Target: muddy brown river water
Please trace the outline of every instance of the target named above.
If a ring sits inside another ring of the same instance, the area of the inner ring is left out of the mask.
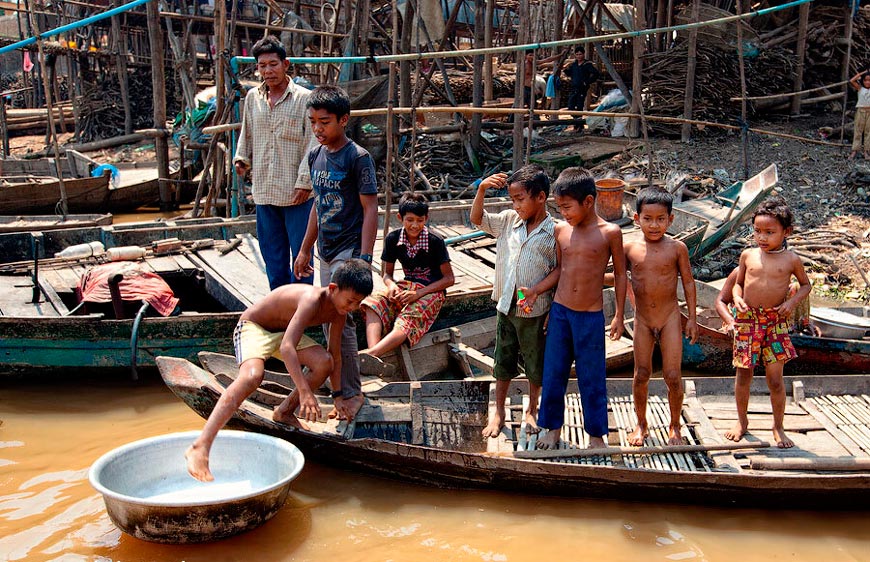
[[[87,482],[87,467],[102,454],[127,442],[159,434],[201,428],[203,421],[153,377],[141,383],[102,380],[33,385],[2,384],[0,393],[0,560],[103,561],[336,561],[451,561],[602,560],[723,561],[727,560],[870,561],[870,505],[865,512],[815,512],[729,509],[537,497],[533,495],[435,489],[376,478],[309,463],[295,483],[289,501],[274,519],[250,533],[208,544],[175,546],[147,543],[121,533],[108,518],[101,497]]]

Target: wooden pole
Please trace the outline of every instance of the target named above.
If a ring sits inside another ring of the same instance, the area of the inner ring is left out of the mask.
[[[489,83],[491,88],[491,81],[484,76],[484,56],[480,55],[475,55],[473,59],[473,79],[472,104],[476,107],[482,107],[484,98],[484,84]],[[474,28],[474,44],[475,48],[482,48],[485,44],[485,37],[484,28],[478,24],[485,16],[485,0],[475,0],[475,20],[476,24]],[[476,113],[472,116],[470,134],[470,141],[472,149],[475,153],[479,150],[480,144],[480,137],[482,121],[482,114]],[[491,55],[487,57],[491,62]]]
[[[691,119],[693,114],[693,109],[695,78],[697,59],[697,28],[692,28],[689,34],[688,49],[687,73],[684,100],[684,112],[683,117],[686,119]],[[700,0],[692,0],[691,21],[698,21],[700,8]],[[691,138],[691,125],[687,124],[682,126],[681,133],[681,138],[682,142],[688,142]]]
[[[133,130],[132,110],[129,95],[129,79],[127,67],[127,44],[126,37],[121,34],[120,17],[116,15],[111,17],[111,29],[113,40],[113,49],[116,53],[116,70],[118,74],[118,78],[125,118],[124,130],[126,135],[132,134]],[[120,0],[113,0],[113,7],[120,6]]]
[[[737,26],[737,40],[741,93],[742,100],[741,103],[741,143],[743,162],[742,179],[747,179],[749,176],[749,170],[750,166],[748,148],[748,131],[746,89],[743,36],[743,22],[738,20],[736,24]],[[742,15],[742,4],[741,0],[735,0],[736,14]]]
[[[6,105],[5,96],[0,96],[0,137],[2,137],[2,157],[4,158],[8,157],[10,153],[9,138],[6,117]]]
[[[388,89],[386,131],[385,193],[385,208],[383,238],[387,236],[390,230],[393,174],[393,170],[396,148],[395,137],[395,119],[393,113],[396,95],[395,88],[397,71],[395,62],[389,62]],[[398,11],[397,0],[392,0],[392,49],[395,54],[398,48],[398,36],[396,32],[398,25]]]
[[[853,29],[853,21],[851,3],[847,2],[845,6],[845,32],[846,50],[843,60],[841,74],[841,80],[846,81],[850,80],[851,74],[850,68],[851,58],[851,52]],[[845,121],[848,98],[849,87],[848,82],[844,87],[841,117],[840,138],[841,144],[844,140],[845,128]]]
[[[708,452],[766,448],[771,446],[769,442],[742,442],[736,443],[709,445],[673,445],[630,447],[612,447],[581,449],[538,450],[518,451],[506,454],[515,458],[532,459],[565,458],[573,458],[597,456],[624,455],[644,455],[676,453]],[[502,456],[496,452],[495,456]]]
[[[495,10],[495,0],[485,0],[484,48],[491,48],[493,44],[493,21]],[[486,55],[484,62],[484,70],[483,74],[484,86],[484,99],[490,102],[493,98],[493,55]]]
[[[805,58],[807,38],[807,32],[810,4],[802,4],[799,8],[799,14],[798,35],[796,47],[797,67],[794,78],[793,87],[793,92],[799,92],[802,88],[805,63]],[[801,110],[801,96],[797,95],[792,98],[791,113],[794,115],[799,114]]]
[[[146,14],[151,55],[152,88],[153,92],[153,114],[154,128],[166,128],[166,95],[164,57],[165,46],[159,19],[159,10],[156,2],[148,2]],[[157,162],[160,203],[160,208],[165,211],[172,209],[172,200],[170,186],[167,182],[169,175],[168,141],[165,137],[155,138],[155,149]]]
[[[64,180],[60,162],[60,154],[57,135],[55,127],[51,95],[51,88],[49,82],[49,77],[45,65],[45,55],[43,41],[39,38],[40,30],[34,12],[35,9],[31,2],[28,6],[28,14],[33,32],[37,38],[38,58],[43,64],[41,73],[47,113],[48,130],[50,131],[51,143],[55,158],[54,161],[56,174],[58,182],[60,198],[57,209],[65,221],[68,213],[68,203]]]
[[[631,108],[633,113],[640,113],[642,102],[642,61],[645,45],[646,37],[641,35],[634,38],[633,43],[632,102]],[[634,0],[635,18],[635,30],[646,29],[646,0]],[[640,122],[636,119],[631,119],[629,127],[629,134],[632,138],[639,136],[639,132]]]
[[[522,167],[524,158],[523,119],[521,113],[514,114],[512,169],[515,171]],[[521,51],[516,51],[516,65],[514,99],[513,108],[521,110],[523,102],[523,87],[525,75],[525,53]],[[518,7],[518,18],[520,22],[529,22],[529,0],[519,0]],[[529,25],[519,25],[517,32],[517,43],[522,44],[528,43]]]
[[[393,52],[411,53],[411,43],[414,15],[415,15],[413,2],[407,0],[404,5],[404,11],[402,21],[400,44],[400,51]],[[411,82],[410,61],[402,60],[399,66],[399,94],[400,104],[406,107],[411,105]]]

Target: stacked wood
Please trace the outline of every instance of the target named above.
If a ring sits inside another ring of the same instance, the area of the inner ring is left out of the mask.
[[[450,69],[448,73],[451,88],[457,103],[462,104],[471,103],[474,83],[473,73]],[[515,73],[506,71],[499,71],[493,75],[493,98],[504,97],[513,97],[515,78]],[[447,103],[447,98],[443,95],[444,85],[442,74],[437,72],[430,78],[437,88],[436,92],[430,87],[424,96],[424,102],[433,105],[441,105]],[[415,82],[413,86],[416,90],[418,86]]]
[[[119,82],[116,74],[111,72],[99,73],[89,73],[88,80],[84,83],[82,96],[79,101],[80,113],[80,142],[87,142],[119,136],[125,134],[125,117]],[[130,104],[135,110],[133,114],[133,129],[153,128],[152,105],[153,101],[150,71],[146,69],[135,69],[130,71],[129,78]],[[176,83],[174,70],[168,68],[166,75],[168,113],[173,114],[180,110],[180,93]]]
[[[693,119],[721,122],[732,122],[740,111],[740,104],[729,99],[741,96],[737,52],[699,44],[697,50],[697,75],[707,78],[695,82]],[[644,106],[647,112],[659,116],[683,116],[688,46],[687,41],[682,41],[667,51],[646,54],[643,61]],[[747,90],[747,96],[762,96],[785,91],[791,82],[796,62],[792,53],[782,48],[775,47],[761,50],[756,57],[745,59]],[[679,126],[651,123],[651,129],[673,134],[679,133]]]
[[[47,111],[44,107],[39,109],[6,109],[7,130],[12,131],[31,131],[35,129],[40,129],[44,131],[48,124]],[[56,125],[57,124],[62,111],[67,128],[71,129],[74,124],[73,120],[74,116],[71,104],[67,102],[61,106],[53,108],[53,114]]]

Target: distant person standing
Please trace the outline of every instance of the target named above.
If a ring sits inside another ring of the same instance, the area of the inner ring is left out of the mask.
[[[863,147],[863,155],[865,159],[870,159],[870,71],[856,74],[850,81],[851,86],[858,92],[858,98],[855,115],[852,150],[849,159],[853,159]]]
[[[270,35],[255,43],[252,50],[263,85],[249,91],[245,100],[242,127],[234,160],[235,172],[242,177],[250,170],[252,175],[252,195],[256,207],[257,235],[271,289],[298,281],[312,284],[313,275],[297,279],[292,272],[293,260],[299,251],[312,207],[310,174],[306,155],[309,149],[317,145],[310,128],[306,105],[311,92],[292,82],[287,73],[289,66],[284,45],[275,37]]]
[[[590,86],[601,77],[601,74],[592,62],[585,60],[585,54],[582,46],[575,49],[575,61],[570,64],[566,70],[566,75],[570,78],[571,84],[571,89],[568,101],[568,109],[574,111],[583,111],[585,100]]]

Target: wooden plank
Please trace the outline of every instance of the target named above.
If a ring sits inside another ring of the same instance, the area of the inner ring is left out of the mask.
[[[866,456],[860,446],[838,428],[836,424],[826,415],[809,399],[799,404],[802,408],[820,423],[821,423],[827,432],[849,452],[852,456]]]
[[[420,382],[415,381],[410,384],[410,404],[412,432],[412,444],[417,445],[423,445],[425,440],[422,398],[422,386]]]
[[[786,416],[784,422],[785,429],[789,432],[798,432],[819,431],[824,430],[823,425],[810,416]],[[769,430],[772,426],[772,416],[754,415],[749,415],[749,431]],[[733,419],[711,418],[711,421],[716,429],[723,432],[729,430],[733,427],[736,420],[736,415]]]
[[[639,447],[612,447],[585,449],[544,450],[528,451],[517,451],[512,455],[517,458],[532,459],[541,459],[579,457],[586,457],[629,454],[640,455],[659,455],[670,452],[678,452],[682,453],[693,452],[728,451],[767,448],[771,446],[769,442],[745,442],[717,445],[686,445]]]
[[[33,288],[30,277],[18,276],[14,277],[0,276],[0,315],[4,316],[43,317],[55,317],[60,316],[52,303],[43,299],[41,303],[32,303]]]
[[[492,377],[494,368],[494,359],[490,357],[478,350],[463,343],[460,343],[453,346],[460,352],[463,352],[469,364],[479,369]]]
[[[398,349],[398,357],[400,366],[405,374],[406,378],[411,381],[417,381],[418,377],[407,345],[403,343]]]
[[[705,413],[704,407],[697,396],[694,381],[685,381],[685,387],[684,404],[682,412],[688,423],[695,425],[695,433],[702,445],[716,445],[724,443],[724,437],[719,433]],[[716,469],[721,471],[738,472],[743,471],[732,453],[725,451],[709,454]]]
[[[870,472],[870,458],[839,457],[797,458],[773,458],[757,457],[750,460],[750,467],[754,470],[773,470],[826,471]]]

